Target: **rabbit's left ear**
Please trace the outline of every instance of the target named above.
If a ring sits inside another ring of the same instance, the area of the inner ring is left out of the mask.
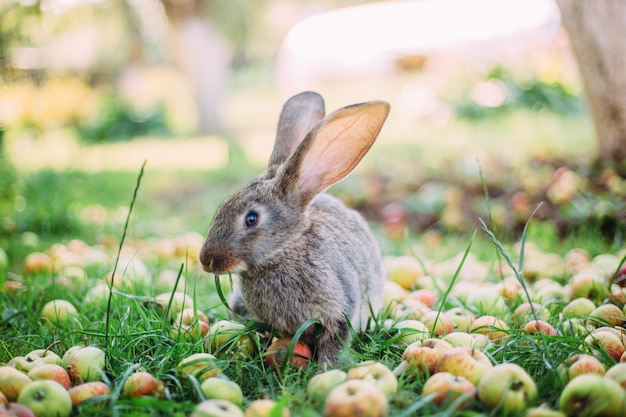
[[[365,103],[347,106],[332,113],[318,123],[296,150],[287,163],[284,172],[284,186],[301,195],[307,203],[316,194],[323,191],[331,185],[342,179],[351,172],[369,150],[378,135],[389,112],[390,107],[388,103],[383,101],[372,101]]]

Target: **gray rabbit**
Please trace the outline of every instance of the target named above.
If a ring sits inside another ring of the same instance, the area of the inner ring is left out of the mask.
[[[267,169],[255,180],[222,203],[218,210],[200,253],[200,260],[205,270],[215,274],[237,272],[240,278],[229,303],[234,312],[270,326],[281,336],[292,336],[305,320],[318,318],[322,327],[310,326],[302,336],[301,341],[315,347],[318,363],[337,364],[337,353],[350,338],[348,319],[357,331],[366,324],[371,311],[377,312],[382,306],[385,272],[379,248],[364,219],[337,199],[323,191],[348,175],[372,146],[389,112],[389,104],[380,100],[344,107],[324,117],[324,101],[318,93],[304,92],[290,98],[285,104],[279,118],[276,140]]]

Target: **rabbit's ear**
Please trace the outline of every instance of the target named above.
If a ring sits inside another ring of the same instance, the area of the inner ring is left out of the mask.
[[[312,130],[287,163],[283,172],[282,185],[285,190],[294,191],[303,198],[303,202],[307,203],[316,194],[342,179],[353,170],[370,148],[378,135],[389,112],[389,103],[382,101],[373,101],[342,108],[327,116]]]
[[[291,97],[284,105],[279,118],[276,138],[274,147],[268,165],[270,167],[281,164],[287,160],[310,131],[325,115],[324,104],[324,100],[318,93],[307,91]]]

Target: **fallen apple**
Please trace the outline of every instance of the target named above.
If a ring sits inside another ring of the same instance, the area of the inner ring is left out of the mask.
[[[435,372],[448,372],[456,376],[461,376],[467,379],[475,385],[477,385],[481,378],[493,365],[486,354],[479,350],[467,347],[456,347],[444,352],[437,364],[435,368]]]
[[[616,364],[615,364],[608,369],[604,375],[605,378],[611,379],[617,382],[626,390],[626,363],[621,362]]]
[[[312,377],[307,385],[306,394],[313,404],[323,404],[331,390],[340,384],[346,381],[347,377],[347,373],[339,369],[332,369],[316,375]]]
[[[407,289],[412,289],[419,278],[425,275],[424,270],[416,258],[409,256],[398,256],[389,260],[387,267],[388,280],[396,283]]]
[[[575,354],[565,360],[557,366],[557,372],[559,376],[564,383],[567,383],[574,378],[584,374],[592,374],[605,375],[605,367],[596,357],[588,354]]]
[[[81,384],[85,382],[98,381],[102,381],[105,364],[105,352],[96,346],[91,346],[77,345],[69,348],[64,354],[62,358],[62,365],[68,372],[74,384]]]
[[[209,331],[209,336],[207,344],[210,352],[219,357],[225,354],[231,357],[244,359],[255,353],[256,345],[250,333],[247,332],[244,324],[228,320],[220,320],[212,324]]]
[[[205,397],[205,399],[219,399],[226,400],[240,407],[243,405],[243,394],[240,386],[234,382],[221,377],[211,377],[204,380],[200,385],[200,389]]]
[[[596,307],[595,303],[587,298],[581,297],[572,300],[562,309],[562,313],[564,317],[585,317],[589,315]]]
[[[444,352],[454,348],[451,344],[442,339],[433,338],[429,338],[412,343],[406,347],[403,353],[402,360],[398,366],[394,369],[393,373],[397,376],[407,372],[414,374],[429,376],[435,372],[436,365]]]
[[[348,381],[357,379],[360,380],[364,380],[372,383],[388,398],[396,394],[398,383],[397,379],[393,372],[385,365],[379,362],[371,361],[364,361],[347,370],[346,376]]]
[[[389,406],[387,397],[383,394],[377,386],[370,382],[358,379],[349,380],[335,387],[329,394],[324,407],[324,417],[351,417],[355,416],[368,417],[383,417],[389,415]]]
[[[44,364],[30,370],[27,374],[33,381],[43,379],[53,380],[61,384],[64,388],[68,389],[72,387],[72,382],[68,373],[62,366],[55,364]]]
[[[422,392],[422,397],[432,396],[432,402],[447,409],[454,403],[458,402],[456,409],[460,409],[469,404],[476,396],[476,387],[470,381],[463,377],[454,375],[447,372],[439,372],[429,377],[424,384]],[[459,398],[465,396],[465,401]]]
[[[149,396],[158,398],[162,396],[165,388],[164,383],[148,372],[143,371],[139,371],[129,375],[124,384],[122,389],[122,393],[127,396],[133,398],[144,397]]]
[[[195,353],[181,360],[176,367],[178,373],[181,378],[187,378],[191,376],[201,382],[208,378],[217,376],[221,373],[221,369],[216,365],[216,358],[214,355],[206,353]]]
[[[596,374],[585,374],[571,380],[564,388],[559,398],[559,409],[568,416],[583,416],[610,417],[622,417],[626,415],[626,393],[616,381]]]
[[[626,323],[626,316],[621,308],[613,304],[602,304],[589,313],[590,320],[600,326],[624,326]]]
[[[419,320],[421,322],[426,325],[429,330],[431,335],[438,337],[448,334],[453,332],[455,327],[454,322],[449,318],[445,312],[440,312],[432,310],[424,314]]]
[[[56,326],[67,324],[77,321],[78,311],[72,303],[66,300],[60,299],[50,301],[43,306],[40,316],[43,320]]]
[[[509,328],[503,320],[489,315],[484,315],[477,318],[470,327],[469,333],[477,333],[486,335],[491,340],[498,343],[503,342],[508,335]]]
[[[87,382],[73,387],[68,390],[72,403],[72,406],[76,406],[84,402],[93,400],[95,402],[97,398],[100,400],[99,405],[104,405],[110,394],[111,393],[110,388],[107,384],[101,381],[93,381],[91,382]]]
[[[20,393],[24,388],[33,382],[26,374],[10,366],[0,366],[0,391],[5,395],[9,402],[13,402],[17,400]]]
[[[235,404],[229,401],[222,399],[207,399],[198,404],[194,409],[190,415],[190,417],[244,417],[243,411]]]
[[[248,406],[245,411],[245,417],[290,417],[291,414],[288,408],[281,404],[273,400],[269,399],[258,399],[251,402]]]
[[[538,394],[535,382],[522,367],[514,363],[505,363],[496,365],[484,373],[477,386],[477,393],[479,401],[490,410],[500,410],[501,413],[508,415],[519,413],[527,408],[535,402]]]
[[[626,351],[626,346],[622,337],[614,332],[607,330],[599,330],[595,331],[585,337],[584,342],[594,350],[600,349],[617,361],[619,361],[621,357]]]
[[[421,322],[417,320],[404,320],[394,324],[392,327],[399,331],[399,335],[398,342],[407,345],[414,342],[430,337],[429,330],[427,326]]]
[[[69,393],[62,385],[55,381],[51,380],[39,380],[33,382],[25,387],[20,393],[17,402],[26,406],[32,410],[37,417],[69,417],[72,410],[72,402]]]
[[[274,367],[275,369],[279,369],[285,359],[285,356],[292,342],[292,338],[275,338],[274,340],[268,348],[264,356],[267,364]],[[307,367],[313,356],[313,352],[309,346],[297,340],[288,359],[289,363],[295,366],[303,369]]]
[[[9,403],[0,405],[0,417],[37,417],[33,411],[28,407],[22,404],[16,403]]]

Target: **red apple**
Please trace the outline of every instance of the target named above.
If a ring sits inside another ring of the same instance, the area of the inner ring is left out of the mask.
[[[10,366],[0,366],[0,392],[2,392],[10,402],[16,401],[21,391],[33,382],[26,374]]]
[[[127,396],[135,398],[138,397],[150,396],[155,397],[161,397],[165,389],[163,382],[158,379],[148,372],[143,371],[139,371],[129,375],[125,382],[122,389],[122,393]]]
[[[626,317],[623,311],[617,306],[613,304],[604,304],[597,307],[589,313],[589,317],[593,319],[593,322],[600,326],[604,326],[608,325],[613,326],[624,326],[626,323]]]
[[[433,338],[429,338],[412,343],[405,348],[402,358],[402,362],[394,369],[394,373],[397,377],[404,372],[408,372],[422,374],[427,376],[431,375],[435,372],[436,364],[445,352],[453,348],[451,344],[442,339]]]
[[[325,403],[324,412],[324,417],[352,417],[356,416],[367,417],[384,417],[388,415],[389,411],[389,406],[387,398],[376,385],[366,381],[358,379],[349,380],[335,387],[330,393]]]
[[[102,381],[94,381],[88,382],[72,387],[68,391],[74,407],[88,400],[100,397],[108,397],[110,394],[110,387]],[[100,405],[104,405],[105,401],[101,401]]]
[[[463,377],[454,375],[447,372],[439,372],[429,377],[423,386],[422,395],[424,397],[433,395],[432,402],[447,409],[450,405],[456,401],[462,396],[466,396],[466,401],[460,401],[457,407],[458,410],[470,403],[472,399],[476,397],[476,387],[470,381]]]
[[[0,406],[0,417],[36,417],[35,413],[28,407],[22,404],[16,403],[7,403]]]
[[[27,375],[33,380],[38,380],[43,379],[54,380],[61,384],[64,388],[68,389],[71,388],[72,384],[70,377],[68,373],[62,366],[55,364],[43,364],[42,366],[36,367],[30,370]]]
[[[602,331],[595,331],[585,338],[585,342],[593,348],[591,349],[597,348],[601,349],[618,362],[626,350],[624,339],[608,330],[604,330]]]
[[[531,320],[524,325],[524,331],[530,334],[537,334],[542,333],[547,336],[556,336],[558,333],[554,327],[550,324],[545,321],[541,320]]]
[[[584,374],[592,373],[593,374],[604,375],[605,371],[604,365],[594,356],[586,354],[576,354],[568,358],[557,367],[557,371],[563,382],[566,383],[574,378]]]
[[[477,318],[470,327],[469,332],[472,333],[477,333],[487,335],[489,339],[495,342],[503,342],[508,335],[507,330],[509,329],[504,321],[495,317],[487,315],[484,315]]]
[[[461,376],[467,379],[475,385],[477,385],[484,373],[494,366],[486,354],[479,350],[467,347],[457,347],[444,352],[442,356],[439,360],[435,368],[435,372],[448,372],[456,376]]]
[[[275,339],[268,348],[265,354],[265,360],[268,365],[272,366],[276,369],[280,368],[290,345],[293,339],[284,337]],[[311,348],[307,345],[299,341],[297,341],[288,359],[291,364],[303,369],[307,367],[313,355]]]

